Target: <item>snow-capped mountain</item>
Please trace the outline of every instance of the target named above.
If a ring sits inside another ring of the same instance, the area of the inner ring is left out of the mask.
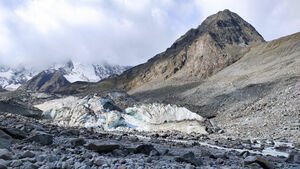
[[[61,70],[65,77],[69,82],[81,81],[96,82],[100,80],[109,76],[122,73],[124,71],[130,67],[126,66],[115,65],[101,64],[89,64],[91,65],[75,62],[70,61],[63,65],[61,65],[57,64],[52,67],[52,69],[59,70]]]
[[[18,88],[19,86],[27,81],[37,74],[38,72],[33,71],[32,69],[18,68],[11,68],[4,66],[2,67],[0,67],[0,89],[1,87],[8,90],[14,90]]]
[[[62,72],[67,80],[72,83],[73,82],[79,81],[96,82],[102,79],[112,75],[119,74],[129,68],[128,66],[113,65],[105,64],[84,64],[76,62],[69,61],[61,64],[55,64],[48,68],[49,71],[54,70],[58,70]],[[0,67],[0,87],[9,90],[14,90],[29,80],[40,72],[32,69],[27,69],[23,67],[21,68],[11,68],[6,66]]]

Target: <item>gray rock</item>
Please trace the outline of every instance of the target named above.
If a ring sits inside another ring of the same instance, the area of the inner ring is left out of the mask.
[[[89,143],[86,147],[87,149],[95,151],[99,153],[108,153],[112,152],[116,149],[119,149],[120,147],[120,145],[118,144],[109,144],[93,143]]]
[[[44,161],[47,157],[47,155],[43,154],[42,154],[38,156],[37,155],[36,160],[40,162]]]
[[[5,133],[9,135],[13,138],[18,139],[22,139],[26,138],[28,134],[25,132],[19,129],[15,128],[3,128],[5,127],[1,128],[1,130],[5,132]]]
[[[0,169],[7,169],[7,167],[5,165],[1,164],[0,165]]]
[[[149,155],[152,156],[159,156],[161,154],[156,150],[152,150]]]
[[[27,162],[24,162],[22,166],[21,165],[20,169],[38,169],[39,167],[30,162],[26,161]]]
[[[140,146],[136,147],[134,152],[136,153],[147,154],[145,155],[150,155],[150,154],[153,150],[153,154],[158,154],[159,156],[159,152],[155,149],[153,145],[149,144],[145,144],[141,145],[138,145]]]
[[[11,162],[10,166],[14,168],[20,167],[23,163],[21,160],[15,160]]]
[[[0,130],[0,148],[3,148],[10,149],[12,140],[12,138],[4,132],[5,131]]]
[[[74,167],[75,169],[79,169],[80,168],[82,164],[79,162],[75,162]]]
[[[290,163],[295,163],[300,164],[300,152],[298,151],[294,151],[296,150],[290,152],[288,157],[286,161]]]
[[[93,161],[94,164],[98,166],[102,166],[102,165],[106,164],[106,160],[102,158],[99,157],[97,158]]]
[[[40,132],[35,132],[33,136],[27,139],[29,141],[34,141],[42,145],[49,145],[53,143],[53,136],[49,134],[42,132],[38,131]]]
[[[30,151],[28,151],[24,152],[21,156],[21,158],[31,158],[35,157],[35,154],[34,153]]]
[[[0,159],[7,160],[12,160],[12,154],[6,149],[0,149]]]
[[[46,157],[47,161],[49,162],[53,162],[58,161],[60,157],[55,155],[50,155]]]
[[[72,139],[70,142],[72,146],[76,146],[75,147],[84,145],[86,142],[84,138],[75,138],[76,139]]]
[[[0,169],[7,169],[7,166],[8,162],[2,159],[0,159]]]
[[[196,168],[192,165],[191,164],[187,164],[185,167],[185,169],[194,169]]]
[[[202,159],[198,159],[196,158],[194,153],[192,152],[188,152],[190,153],[187,153],[180,157],[176,157],[175,160],[175,161],[180,162],[184,162],[192,164],[196,166],[201,166],[203,164],[201,160]]]
[[[259,164],[263,169],[274,169],[275,167],[268,161],[267,160],[260,156],[249,156],[245,158],[244,161],[244,165],[247,165],[255,163]]]
[[[134,142],[135,142],[139,141],[138,137],[134,136],[129,136],[128,139],[129,141]]]

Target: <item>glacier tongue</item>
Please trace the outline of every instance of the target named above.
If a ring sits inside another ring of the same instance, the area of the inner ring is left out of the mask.
[[[43,116],[51,119],[56,123],[63,126],[97,127],[99,127],[105,130],[128,130],[135,129],[139,131],[173,131],[171,130],[187,133],[195,132],[196,133],[207,134],[205,125],[204,124],[204,118],[194,113],[183,107],[179,107],[175,105],[166,105],[157,103],[149,104],[142,104],[127,108],[123,111],[118,108],[114,109],[106,105],[109,104],[117,107],[112,100],[97,96],[87,96],[83,98],[74,97],[73,95],[65,98],[52,100],[35,106],[43,111]]]

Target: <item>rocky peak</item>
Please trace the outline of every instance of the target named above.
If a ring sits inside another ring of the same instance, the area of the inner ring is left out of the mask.
[[[264,42],[264,40],[262,36],[258,33],[254,27],[244,20],[238,15],[226,9],[226,10],[218,12],[217,14],[212,15],[209,17],[203,22],[198,29],[203,29],[203,31],[207,31],[216,41],[223,45],[229,44],[232,45],[234,44],[241,45],[241,44],[246,45],[253,43],[260,42]]]
[[[60,88],[69,84],[71,83],[64,77],[64,76],[61,72],[57,70],[52,70],[54,71],[43,71],[34,77],[23,85],[22,85],[20,89],[43,92],[49,93],[53,93],[60,89]]]
[[[258,42],[262,42],[266,41],[263,38],[256,30],[252,25],[248,23],[235,13],[227,9],[219,12],[206,18],[201,25],[196,28],[191,29],[177,40],[173,44],[166,52],[173,50],[182,50],[185,46],[189,45],[200,36],[207,34],[209,34],[220,47],[223,47],[227,45],[238,45],[243,46]]]

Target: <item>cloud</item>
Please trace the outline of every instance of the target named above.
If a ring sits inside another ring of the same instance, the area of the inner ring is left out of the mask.
[[[299,1],[295,0],[247,0],[243,1],[225,0],[189,0],[185,1],[177,0],[64,0],[28,0],[24,1],[14,0],[0,2],[0,64],[14,66],[23,65],[44,68],[55,62],[65,61],[70,59],[85,63],[97,63],[106,62],[114,64],[133,65],[141,63],[158,53],[163,51],[172,44],[175,40],[189,29],[193,27],[197,27],[207,16],[227,8],[237,13],[256,27],[259,32],[268,40],[276,38],[299,31],[300,17],[297,7],[300,6]]]

